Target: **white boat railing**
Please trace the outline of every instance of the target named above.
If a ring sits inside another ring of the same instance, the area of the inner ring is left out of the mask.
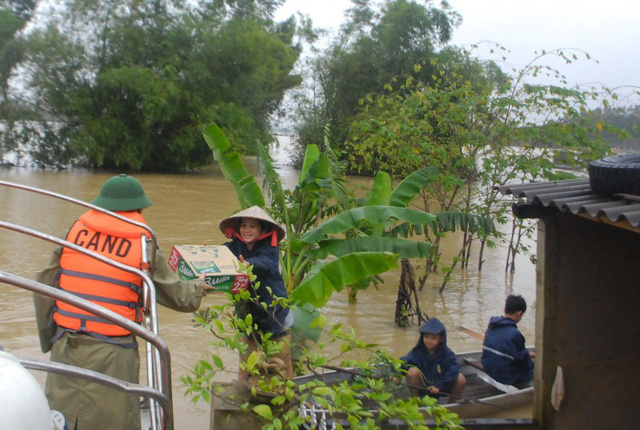
[[[163,363],[170,368],[170,356],[168,346],[157,334],[134,322],[114,312],[65,291],[23,277],[0,271],[0,283],[16,286],[27,290],[63,301],[125,328],[154,346],[159,353]],[[170,392],[162,391],[152,387],[128,383],[90,370],[52,362],[42,362],[20,359],[23,366],[34,368],[38,370],[47,370],[56,373],[70,374],[99,382],[101,381],[107,385],[125,392],[139,393],[144,396],[148,396],[157,401],[161,405],[165,415],[161,420],[162,424],[161,428],[172,427],[173,420],[172,403]],[[157,428],[157,421],[152,419],[152,428]]]
[[[98,211],[128,223],[144,229],[149,235],[142,234],[142,254],[149,269],[145,271],[125,265],[70,242],[26,227],[0,220],[0,227],[19,233],[41,239],[73,250],[127,272],[135,274],[141,277],[143,286],[143,327],[102,307],[55,288],[52,290],[67,294],[66,299],[59,299],[100,316],[103,316],[80,305],[85,302],[116,317],[116,321],[106,318],[146,340],[146,364],[148,386],[162,393],[168,400],[168,405],[164,402],[157,402],[162,406],[161,410],[156,407],[156,402],[152,401],[150,405],[151,413],[151,426],[155,430],[159,423],[169,423],[172,428],[172,393],[170,363],[170,355],[168,349],[159,336],[155,287],[151,279],[154,269],[153,265],[157,247],[157,240],[155,234],[148,226],[89,203],[47,190],[4,181],[0,181],[0,186],[4,186],[53,197]],[[19,283],[13,285],[32,290],[33,285],[25,282],[30,280],[0,271],[1,279],[12,280]],[[151,258],[147,254],[148,242],[151,242]],[[50,292],[39,292],[52,297],[56,296]],[[137,329],[142,329],[147,331],[138,333]],[[154,334],[155,338],[149,337],[148,333]],[[40,286],[44,286],[34,281],[30,281]],[[130,327],[138,328],[133,331]],[[163,418],[162,409],[165,413]]]

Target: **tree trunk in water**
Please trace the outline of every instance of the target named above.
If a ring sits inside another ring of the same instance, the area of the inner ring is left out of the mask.
[[[401,327],[408,327],[410,319],[417,315],[419,324],[427,320],[420,311],[416,287],[414,277],[413,269],[408,259],[401,259],[401,275],[396,304],[395,317],[396,324]],[[415,305],[412,301],[412,295],[415,299]]]

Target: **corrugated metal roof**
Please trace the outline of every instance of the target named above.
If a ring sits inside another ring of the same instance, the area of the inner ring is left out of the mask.
[[[512,184],[496,187],[502,194],[511,194],[519,198],[526,198],[527,202],[544,207],[556,208],[561,211],[579,215],[587,215],[592,218],[599,219],[603,217],[613,223],[627,222],[633,227],[640,227],[640,197],[621,194],[606,196],[595,194],[591,189],[588,179],[574,179],[570,180],[556,181],[541,183]]]

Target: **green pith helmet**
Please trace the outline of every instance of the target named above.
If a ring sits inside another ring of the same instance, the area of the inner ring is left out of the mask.
[[[110,178],[103,184],[99,194],[91,203],[102,208],[113,211],[131,211],[148,207],[152,205],[151,200],[147,197],[139,180],[125,174],[121,174]]]

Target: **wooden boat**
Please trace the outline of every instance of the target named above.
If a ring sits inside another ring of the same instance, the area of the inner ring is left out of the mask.
[[[508,416],[510,411],[519,408],[525,408],[533,404],[533,387],[520,388],[499,383],[485,373],[480,362],[481,350],[459,354],[457,358],[461,368],[461,373],[465,376],[467,383],[462,394],[463,399],[457,402],[450,402],[448,397],[442,397],[438,402],[450,411],[458,414],[464,423],[477,425],[532,424],[533,420],[526,418],[487,418],[497,413]],[[327,366],[333,369],[317,375],[307,375],[295,378],[296,383],[301,384],[320,378],[328,384],[352,380],[362,374],[356,369],[343,369]],[[302,413],[315,414],[320,417],[325,411],[312,404],[307,412],[303,408]],[[332,428],[333,424],[325,412],[324,416],[325,428]],[[429,424],[429,415],[425,413],[425,421]],[[397,428],[396,422],[388,428]],[[338,419],[343,426],[348,423]],[[315,421],[319,422],[323,420],[316,417]]]

